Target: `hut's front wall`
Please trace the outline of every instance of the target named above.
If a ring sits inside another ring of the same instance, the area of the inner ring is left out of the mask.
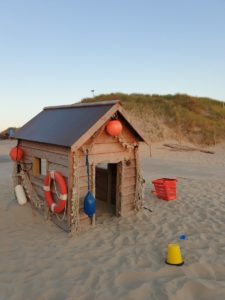
[[[110,136],[104,130],[92,138],[77,151],[75,155],[78,155],[78,173],[79,175],[78,186],[79,184],[78,193],[80,211],[81,225],[82,227],[82,220],[85,220],[83,213],[84,198],[87,193],[88,187],[88,182],[85,152],[87,148],[89,151],[90,175],[90,187],[94,196],[95,194],[95,168],[97,164],[102,163],[118,163],[118,170],[117,175],[119,184],[117,188],[119,203],[117,203],[117,215],[124,216],[130,215],[134,212],[135,206],[136,180],[136,159],[134,145],[139,143],[126,127],[123,123],[123,130],[122,141],[118,141],[118,139]],[[124,144],[133,145],[133,148],[128,149]]]
[[[45,200],[44,196],[43,183],[45,175],[39,174],[35,174],[34,169],[34,159],[41,159],[46,160],[46,172],[53,170],[61,172],[65,178],[66,182],[68,188],[70,188],[69,183],[70,185],[69,174],[69,158],[70,148],[39,143],[36,142],[24,141],[23,140],[19,142],[20,146],[24,152],[23,158],[22,162],[29,176],[32,187],[38,196],[39,200],[44,202]],[[55,191],[56,190],[52,189],[53,197],[55,197]],[[44,205],[41,206],[44,207]]]

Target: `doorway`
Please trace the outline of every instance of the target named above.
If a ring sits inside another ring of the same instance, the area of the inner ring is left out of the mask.
[[[95,178],[95,183],[96,205],[96,217],[97,221],[104,221],[105,218],[110,217],[114,215],[118,215],[119,205],[120,205],[119,196],[119,187],[120,183],[119,174],[119,168],[120,164],[112,163],[107,164],[100,164],[96,165]]]

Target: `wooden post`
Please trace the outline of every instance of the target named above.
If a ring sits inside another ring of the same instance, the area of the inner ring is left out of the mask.
[[[71,201],[72,197],[72,192],[74,181],[74,174],[73,170],[74,158],[73,159],[74,153],[71,151],[70,150],[69,157],[69,169],[68,186],[68,195],[67,212],[67,223],[69,228],[71,228],[71,219],[72,205]]]
[[[107,174],[108,176],[108,180],[107,195],[107,203],[110,204],[111,202],[111,200],[112,196],[111,198],[112,190],[112,169],[110,164],[108,164],[108,170]]]
[[[95,213],[92,217],[92,226],[95,226],[95,221],[96,217],[95,219],[96,215]]]
[[[96,192],[95,185],[96,184],[95,181],[96,181],[95,178],[95,164],[93,161],[92,166],[92,193],[94,197],[96,196]],[[95,213],[92,217],[92,226],[95,226],[95,223],[96,215]]]
[[[119,164],[118,162],[117,169],[117,174],[116,191],[116,215],[117,217],[121,216],[121,187],[123,178],[122,177],[122,172],[123,166],[121,161]]]

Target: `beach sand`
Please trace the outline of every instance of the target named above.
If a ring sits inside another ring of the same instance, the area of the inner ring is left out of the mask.
[[[213,155],[197,152],[178,152],[167,149],[158,143],[152,145],[152,156],[150,159],[148,149],[143,149],[142,165],[146,181],[145,198],[145,206],[150,208],[152,212],[145,209],[132,217],[121,219],[115,217],[105,220],[100,224],[76,238],[72,238],[53,224],[47,221],[27,204],[21,207],[16,202],[12,188],[11,178],[12,164],[8,158],[8,152],[14,142],[1,140],[0,145],[0,280],[0,300],[21,299],[57,300],[68,299],[96,299],[100,300],[121,299],[135,300],[152,299],[162,300],[167,299],[176,300],[184,299],[225,300],[225,146],[221,145],[212,149],[217,152]],[[168,202],[156,198],[151,192],[152,188],[151,180],[161,177],[177,178],[177,200]],[[168,243],[179,243],[185,263],[182,267],[170,266],[165,264],[166,252]],[[186,234],[187,240],[179,241],[179,234]]]

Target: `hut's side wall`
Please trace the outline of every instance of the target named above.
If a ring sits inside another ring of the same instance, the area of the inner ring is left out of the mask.
[[[20,145],[24,152],[23,161],[25,167],[28,172],[32,185],[32,186],[42,201],[45,201],[44,196],[43,185],[44,175],[35,176],[33,173],[33,158],[41,158],[47,160],[47,171],[55,170],[61,172],[65,178],[67,185],[69,191],[70,191],[69,180],[69,157],[70,149],[65,147],[56,146],[21,140]],[[55,192],[53,188],[52,189],[53,196]]]
[[[95,187],[92,182],[95,181],[95,166],[99,163],[120,163],[118,173],[120,185],[116,188],[119,190],[120,207],[119,214],[122,216],[127,216],[134,212],[134,206],[136,186],[136,167],[135,150],[131,149],[129,150],[116,139],[108,135],[104,129],[100,134],[88,141],[82,148],[78,150],[79,163],[78,167],[79,179],[79,195],[80,215],[82,216],[84,198],[87,192],[88,186],[88,182],[86,166],[86,158],[83,150],[89,148],[90,175],[91,179],[91,189],[93,194],[95,194]],[[123,132],[122,137],[123,141],[129,144],[134,144],[138,142],[123,123]]]

